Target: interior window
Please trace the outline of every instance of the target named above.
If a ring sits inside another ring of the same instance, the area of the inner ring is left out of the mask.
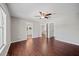
[[[5,28],[4,23],[4,19],[5,21],[4,16],[5,16],[4,13],[3,9],[0,7],[0,50],[4,45],[4,39],[5,41],[4,36],[4,26]]]

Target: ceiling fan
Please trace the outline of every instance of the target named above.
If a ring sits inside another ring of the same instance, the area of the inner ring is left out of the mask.
[[[40,11],[39,14],[40,15],[35,17],[40,17],[40,19],[44,19],[44,18],[48,19],[49,17],[50,16],[55,14],[57,13],[52,13]]]

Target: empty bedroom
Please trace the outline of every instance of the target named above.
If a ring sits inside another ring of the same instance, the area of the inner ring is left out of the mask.
[[[79,56],[79,3],[0,3],[0,56]]]

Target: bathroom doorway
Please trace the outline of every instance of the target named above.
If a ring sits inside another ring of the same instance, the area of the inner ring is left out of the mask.
[[[27,39],[32,39],[33,37],[33,25],[32,24],[28,24],[27,27]]]

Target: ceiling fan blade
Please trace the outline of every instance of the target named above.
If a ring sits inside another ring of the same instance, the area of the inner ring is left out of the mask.
[[[45,15],[48,16],[52,15],[53,14],[49,13],[47,14]]]

